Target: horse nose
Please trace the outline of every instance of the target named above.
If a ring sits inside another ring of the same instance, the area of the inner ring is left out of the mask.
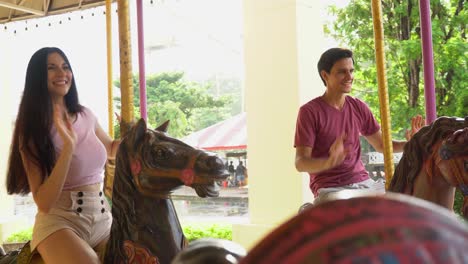
[[[224,167],[224,163],[222,159],[215,155],[211,155],[207,157],[207,163],[208,163],[210,167],[217,168],[222,168]]]
[[[208,155],[201,155],[197,163],[203,167],[218,170],[225,167],[222,159],[217,156],[216,154],[206,153]]]
[[[222,159],[217,155],[213,153],[209,152],[204,152],[199,154],[197,159],[196,162],[196,166],[201,169],[202,168],[206,170],[215,171],[219,171],[223,169],[224,169],[224,164],[223,159]]]

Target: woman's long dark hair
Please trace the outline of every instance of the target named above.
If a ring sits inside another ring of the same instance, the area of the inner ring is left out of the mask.
[[[30,192],[30,188],[20,153],[20,146],[22,147],[21,151],[29,158],[41,169],[41,182],[50,174],[56,161],[55,147],[52,141],[50,133],[53,122],[53,107],[50,95],[48,89],[48,76],[47,63],[48,55],[52,53],[58,53],[70,67],[71,72],[72,69],[67,57],[61,49],[53,47],[45,47],[35,52],[29,62],[27,69],[25,81],[25,85],[16,120],[12,141],[7,172],[7,180],[6,184],[8,194],[26,194]],[[69,113],[77,114],[82,111],[82,107],[79,102],[74,76],[71,81],[71,86],[64,98],[65,103]]]

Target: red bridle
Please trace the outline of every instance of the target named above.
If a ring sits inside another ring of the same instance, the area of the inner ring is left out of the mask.
[[[201,183],[202,181],[198,180],[195,176],[194,168],[196,161],[201,154],[200,153],[191,157],[187,165],[184,169],[180,170],[174,169],[167,169],[151,168],[153,169],[143,168],[142,170],[141,161],[138,159],[132,159],[130,163],[133,178],[136,185],[139,191],[144,194],[150,196],[162,198],[166,198],[169,196],[165,194],[158,194],[151,190],[143,187],[140,181],[140,177],[141,175],[157,177],[159,175],[163,175],[167,177],[180,179],[185,185],[190,186],[194,183]]]

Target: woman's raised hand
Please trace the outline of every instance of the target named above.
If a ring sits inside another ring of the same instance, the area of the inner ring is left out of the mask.
[[[65,106],[58,104],[54,104],[54,124],[64,144],[64,148],[66,146],[71,147],[73,150],[77,141],[77,137],[75,132],[72,127],[71,119]]]

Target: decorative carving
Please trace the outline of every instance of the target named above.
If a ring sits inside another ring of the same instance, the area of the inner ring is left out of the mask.
[[[148,249],[135,243],[131,241],[124,241],[123,244],[123,248],[127,256],[126,261],[120,262],[122,263],[143,264],[160,264],[158,258],[152,255],[151,254]]]

